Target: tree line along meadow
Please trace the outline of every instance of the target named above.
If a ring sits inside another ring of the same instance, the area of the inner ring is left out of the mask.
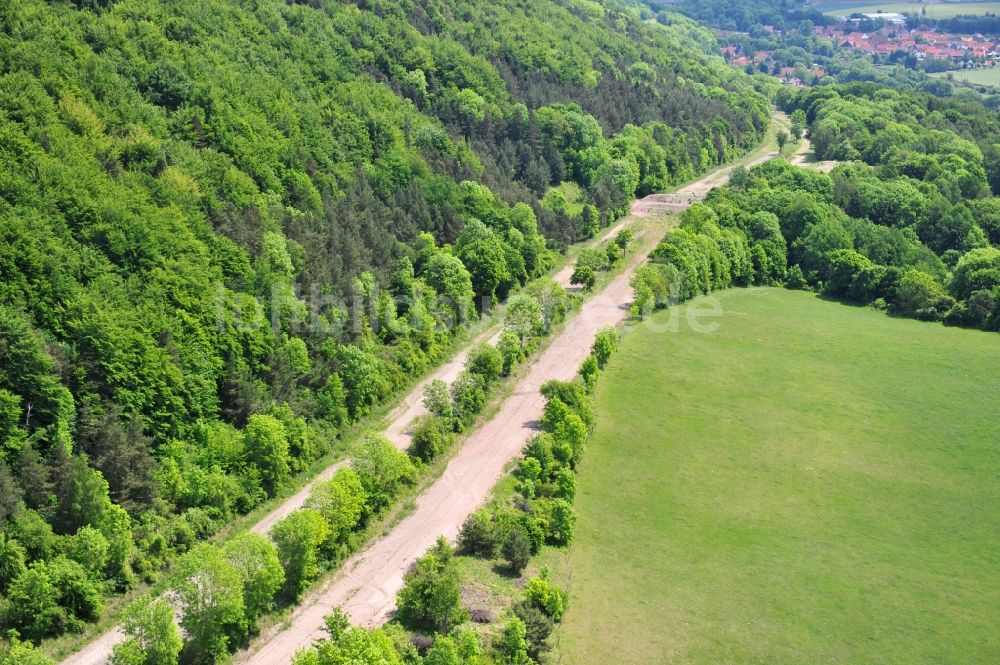
[[[778,96],[796,122],[807,123],[817,159],[844,161],[829,174],[775,160],[751,170],[736,169],[729,186],[714,190],[703,203],[695,204],[682,215],[680,228],[669,232],[635,279],[637,311],[642,312],[719,288],[757,284],[813,289],[838,298],[886,310],[893,314],[994,331],[1000,328],[1000,198],[991,195],[1000,184],[996,118],[978,105],[945,101],[925,94],[855,85],[815,88]]]
[[[255,3],[133,0],[65,3],[13,0],[0,7],[0,403],[0,626],[18,632],[17,655],[31,643],[81,629],[136,584],[157,582],[182,554],[280,493],[315,461],[348,444],[337,440],[446,355],[488,302],[521,291],[535,300],[549,297],[524,285],[549,271],[559,251],[626,212],[633,197],[683,182],[752,148],[765,132],[770,112],[767,89],[706,52],[712,36],[691,22],[651,27],[632,9],[616,5],[499,2]],[[573,183],[580,197],[566,207],[549,191]],[[23,598],[42,599],[29,612]]]

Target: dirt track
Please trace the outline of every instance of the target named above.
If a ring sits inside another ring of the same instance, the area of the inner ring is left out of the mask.
[[[415,510],[384,537],[346,561],[333,580],[310,593],[282,626],[262,635],[250,651],[237,653],[233,662],[277,665],[290,662],[293,653],[322,635],[323,618],[335,606],[343,607],[357,625],[373,625],[383,621],[392,609],[406,569],[441,535],[454,540],[463,519],[482,503],[510,460],[518,455],[527,439],[537,431],[534,427],[544,403],[537,390],[548,379],[571,379],[589,351],[595,333],[603,326],[617,324],[626,317],[631,296],[629,282],[632,272],[646,257],[633,254],[626,269],[598,293],[585,301],[580,311],[537,360],[502,405],[496,415],[469,438],[438,480],[418,498]],[[409,447],[408,427],[415,417],[426,413],[421,401],[425,384],[436,379],[451,382],[463,368],[468,350],[478,342],[495,339],[500,331],[499,323],[479,335],[449,361],[418,383],[389,416],[384,434],[401,450]],[[655,194],[633,202],[632,216],[641,217],[667,212],[679,212],[727,181],[733,166],[721,168],[671,194]],[[346,460],[329,465],[312,481],[252,526],[250,531],[266,534],[275,522],[304,505],[316,480],[329,478]],[[63,665],[105,665],[114,646],[125,638],[117,627],[99,636],[82,650],[62,661]],[[777,156],[776,152],[765,152],[742,162],[747,168]],[[598,242],[606,242],[631,220],[627,217],[609,228]],[[562,286],[568,286],[573,267],[567,265],[553,276]],[[788,116],[777,114],[779,124]]]
[[[588,353],[593,339],[600,328],[619,323],[626,318],[632,295],[629,283],[632,273],[645,257],[633,255],[626,269],[597,294],[584,303],[581,310],[536,361],[492,419],[469,437],[439,480],[418,497],[415,509],[385,536],[344,563],[339,574],[305,599],[282,626],[262,635],[250,651],[236,654],[235,662],[256,665],[273,665],[290,662],[294,653],[324,635],[323,617],[335,606],[344,609],[356,625],[371,626],[381,624],[393,610],[406,569],[442,535],[453,541],[466,517],[485,501],[490,491],[502,475],[506,465],[520,453],[528,439],[535,434],[545,404],[538,389],[550,379],[570,380]],[[680,211],[695,201],[701,201],[710,189],[725,184],[733,167],[720,169],[670,195],[650,195],[632,204],[632,215],[639,216]],[[746,161],[745,166],[755,165],[778,155],[770,151]],[[568,281],[569,267],[558,274],[560,281]],[[610,238],[618,229],[611,229],[604,239]]]
[[[519,454],[528,438],[537,433],[536,425],[545,403],[538,391],[542,384],[551,379],[570,380],[588,353],[594,336],[601,327],[618,323],[625,318],[631,295],[629,278],[642,257],[634,257],[629,269],[615,278],[599,293],[585,302],[581,310],[536,361],[492,419],[470,436],[440,478],[417,499],[416,508],[387,535],[347,561],[338,575],[329,583],[309,596],[284,625],[289,627],[261,636],[258,650],[236,655],[236,662],[272,665],[289,662],[295,651],[310,644],[313,639],[322,637],[323,617],[336,605],[348,612],[356,625],[374,625],[383,621],[392,610],[406,570],[441,535],[454,540],[464,519],[483,502],[509,462]]]
[[[383,434],[399,449],[404,450],[410,446],[409,426],[415,418],[428,412],[421,402],[425,386],[433,380],[440,380],[451,383],[464,368],[469,349],[485,340],[495,344],[502,329],[500,320],[468,343],[450,360],[433,371],[417,384],[388,416]],[[266,535],[274,524],[289,514],[304,506],[316,482],[330,478],[336,471],[347,464],[349,460],[340,460],[323,469],[316,477],[297,492],[285,500],[247,530]],[[62,665],[105,665],[115,645],[126,638],[116,626],[96,638],[79,651],[62,661]],[[595,243],[604,243],[612,238],[632,220],[624,218],[611,227]],[[570,264],[554,274],[553,279],[562,286],[568,287],[573,268]],[[640,205],[640,201],[635,201],[634,206]]]

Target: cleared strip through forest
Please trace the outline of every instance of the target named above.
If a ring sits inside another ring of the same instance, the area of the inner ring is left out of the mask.
[[[495,415],[465,441],[440,478],[416,500],[416,509],[385,536],[349,558],[331,579],[308,595],[281,626],[261,635],[248,652],[237,652],[233,661],[271,665],[290,662],[293,653],[322,635],[323,617],[336,605],[347,610],[356,624],[369,625],[381,622],[392,609],[406,569],[442,534],[453,540],[464,518],[482,503],[510,460],[519,454],[525,442],[537,431],[535,427],[544,403],[537,390],[549,379],[570,380],[589,351],[594,335],[601,327],[617,324],[626,318],[631,297],[629,282],[636,267],[644,263],[646,255],[633,254],[624,270],[598,293],[591,296],[541,355],[532,361],[530,369]],[[408,427],[414,418],[426,412],[421,399],[425,385],[436,379],[452,381],[462,369],[469,351],[475,344],[495,338],[501,328],[499,322],[467,344],[462,350],[416,385],[389,416],[384,434],[400,450],[409,447]],[[719,168],[671,194],[649,196],[633,202],[632,215],[617,222],[596,242],[605,242],[637,217],[666,212],[679,212],[700,200],[714,187],[725,185],[735,164]],[[343,459],[325,468],[309,483],[250,527],[250,531],[265,534],[275,522],[304,505],[315,482],[330,477],[348,461]],[[105,665],[115,645],[125,639],[117,625],[63,661],[61,665]],[[759,150],[737,163],[750,167],[779,155],[766,143]],[[568,265],[553,276],[561,285],[568,286],[572,268]],[[788,115],[776,111],[771,128],[789,126]]]
[[[472,434],[448,465],[442,476],[416,499],[416,508],[386,535],[346,561],[334,577],[307,596],[284,623],[263,634],[249,651],[236,654],[234,661],[254,665],[270,665],[289,662],[296,651],[324,636],[324,617],[334,606],[346,610],[354,624],[370,626],[382,623],[392,611],[406,571],[419,556],[430,547],[440,534],[453,541],[466,517],[485,501],[491,488],[500,479],[507,464],[520,453],[528,439],[538,432],[537,424],[543,412],[544,400],[538,390],[548,379],[571,380],[588,353],[596,333],[605,326],[618,324],[626,318],[632,297],[630,279],[636,268],[645,261],[646,255],[632,254],[624,271],[583,304],[581,309],[543,352],[489,421]],[[669,196],[669,207],[659,208],[664,195],[654,195],[634,203],[632,213],[640,215],[660,211],[678,211],[701,199],[713,187],[727,183],[732,166],[717,171]],[[765,150],[746,161],[746,165],[754,165],[777,155]]]

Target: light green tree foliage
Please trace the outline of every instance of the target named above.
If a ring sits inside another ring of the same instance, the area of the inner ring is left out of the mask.
[[[183,644],[182,638],[174,620],[174,613],[168,602],[162,599],[142,597],[129,607],[122,623],[122,632],[127,636],[124,641],[115,646],[111,660],[111,665],[177,665]]]
[[[243,591],[244,585],[239,570],[229,562],[224,552],[214,545],[200,544],[179,559],[170,588],[176,598],[181,617],[180,625],[187,634],[189,640],[184,650],[185,662],[200,663],[213,663],[227,653],[234,640],[245,634],[246,621]]]
[[[528,665],[532,662],[527,653],[528,646],[525,638],[526,632],[524,623],[516,617],[511,617],[506,620],[499,635],[494,638],[493,647],[496,654],[496,662],[502,665]]]
[[[89,525],[84,525],[72,536],[67,552],[67,556],[82,565],[91,577],[97,579],[101,578],[108,560],[109,548],[109,543],[100,531]]]
[[[895,298],[892,304],[895,311],[905,316],[911,316],[932,320],[937,319],[950,308],[953,302],[944,289],[931,275],[918,270],[913,269],[908,271],[902,276],[897,285]]]
[[[367,509],[371,514],[387,506],[403,487],[413,482],[415,478],[415,469],[412,462],[405,453],[395,448],[391,442],[380,436],[371,436],[359,449],[351,463],[351,468],[355,471],[367,498]]]
[[[326,521],[330,529],[328,546],[335,546],[345,542],[350,534],[358,525],[364,513],[367,496],[357,473],[351,468],[340,469],[328,480],[315,482],[305,507],[314,509],[320,513]]]
[[[456,428],[461,429],[470,425],[477,414],[481,412],[486,403],[487,395],[487,384],[481,376],[467,371],[462,371],[452,384],[450,389],[453,409],[456,422]]]
[[[55,665],[55,661],[53,660],[40,650],[35,648],[30,642],[22,641],[14,637],[6,650],[0,649],[0,665]]]
[[[441,537],[435,546],[416,562],[415,567],[404,577],[404,585],[397,598],[398,613],[401,619],[410,625],[431,628],[443,634],[466,619],[467,613],[460,605],[461,595],[458,573],[452,547]]]
[[[502,373],[506,376],[510,375],[513,370],[516,366],[524,357],[524,353],[519,335],[515,332],[511,330],[504,330],[501,334],[497,344],[497,349],[500,353],[502,360]]]
[[[28,639],[36,641],[56,633],[67,620],[65,610],[58,605],[59,591],[54,584],[47,567],[43,562],[35,562],[14,579],[6,591],[6,621]]]
[[[442,299],[441,305],[451,325],[463,325],[475,316],[473,301],[475,293],[470,272],[459,258],[443,252],[437,252],[428,261],[422,272],[423,277]],[[475,247],[469,252],[475,252],[479,247]]]
[[[494,382],[502,375],[504,366],[504,359],[499,350],[495,347],[487,343],[482,343],[471,349],[466,362],[466,369],[470,372],[478,375],[483,378],[484,382],[488,385]]]
[[[254,414],[250,418],[244,431],[244,439],[247,462],[257,469],[265,489],[269,495],[273,495],[278,487],[287,479],[290,473],[289,460],[289,447],[285,427],[279,420],[272,416],[264,414]]]
[[[26,550],[15,538],[0,532],[0,594],[5,593],[10,584],[26,571]]]
[[[264,537],[254,533],[244,532],[226,542],[223,548],[227,560],[239,573],[242,585],[247,627],[250,632],[255,631],[257,619],[273,607],[275,595],[284,583],[285,575],[275,547]]]
[[[447,422],[440,418],[432,415],[427,415],[417,418],[411,428],[412,436],[411,453],[425,462],[430,462],[450,446],[452,439],[452,424]]]
[[[618,330],[611,328],[604,328],[598,332],[592,346],[592,352],[598,364],[599,368],[603,369],[614,352],[616,350],[619,338]]]
[[[555,621],[559,622],[566,610],[567,593],[544,576],[530,579],[525,586],[525,597],[528,601],[541,609]]]
[[[529,337],[542,334],[545,322],[541,305],[537,299],[526,293],[519,293],[508,300],[504,315],[504,327],[516,334],[523,344]]]
[[[276,546],[281,565],[284,570],[286,593],[293,599],[299,598],[311,580],[315,578],[319,571],[320,549],[329,537],[330,528],[326,521],[318,511],[308,508],[295,511],[275,524],[269,534]]]
[[[131,567],[131,561],[134,545],[131,519],[126,511],[118,505],[109,505],[97,527],[108,543],[108,556],[105,571],[106,577],[114,581],[117,587],[122,590],[131,588],[135,580],[134,573]]]
[[[326,629],[331,637],[314,642],[311,649],[298,652],[292,660],[292,665],[405,665],[386,629],[368,629],[351,627],[347,618],[340,609],[335,609],[334,613],[326,618]]]
[[[448,386],[444,381],[436,379],[427,384],[424,390],[423,404],[431,414],[440,418],[446,421],[450,421],[453,417],[453,413],[451,397]]]

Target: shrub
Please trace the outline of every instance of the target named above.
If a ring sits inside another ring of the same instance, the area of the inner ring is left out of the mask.
[[[531,544],[529,536],[523,526],[519,525],[515,525],[509,532],[502,548],[502,554],[510,569],[516,575],[520,575],[528,563],[531,555]]]
[[[525,586],[525,597],[526,601],[538,608],[555,621],[559,621],[565,612],[567,600],[566,592],[557,585],[549,580],[544,576],[530,579]]]
[[[416,562],[412,570],[405,575],[403,588],[397,598],[398,615],[406,623],[413,626],[429,628],[445,633],[466,619],[468,614],[460,605],[461,596],[457,570],[451,546],[440,537],[435,546]]]
[[[411,453],[425,462],[429,462],[443,452],[450,446],[452,439],[451,428],[440,417],[428,415],[417,419],[412,431],[412,438]]]

